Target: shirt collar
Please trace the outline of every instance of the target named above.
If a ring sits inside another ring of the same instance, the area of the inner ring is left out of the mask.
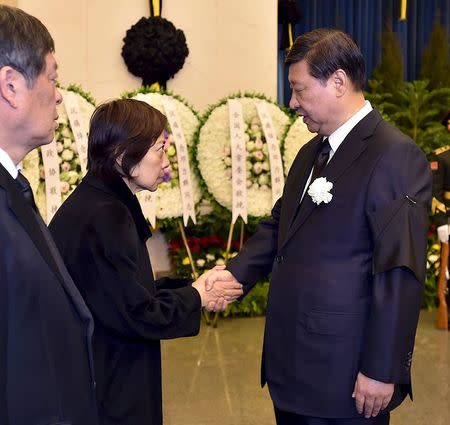
[[[12,177],[14,179],[16,179],[18,175],[18,170],[21,168],[16,166],[11,158],[7,152],[0,148],[0,162]]]
[[[334,153],[350,132],[358,123],[360,121],[373,110],[373,109],[369,101],[366,100],[364,106],[343,124],[332,133],[328,138],[331,147]]]

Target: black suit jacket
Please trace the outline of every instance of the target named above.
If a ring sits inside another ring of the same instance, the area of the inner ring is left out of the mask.
[[[410,389],[410,368],[425,270],[427,210],[431,197],[431,174],[424,154],[409,138],[383,120],[377,111],[372,111],[352,129],[324,170],[323,176],[334,185],[331,203],[315,205],[307,192],[299,209],[299,202],[321,140],[318,136],[302,148],[293,164],[286,182],[283,195],[273,208],[271,219],[261,224],[253,237],[249,239],[238,256],[230,262],[229,269],[247,290],[267,273],[272,272],[266,321],[262,376],[263,383],[267,380],[272,399],[279,409],[309,416],[339,418],[358,416],[352,394],[358,370],[375,380],[399,383],[389,409],[399,404]]]
[[[432,163],[431,162],[433,173],[433,197],[432,208],[435,215],[435,221],[437,226],[447,225],[450,214],[450,146],[445,146],[435,150]]]
[[[0,165],[0,366],[0,424],[5,425],[53,425],[57,424],[78,425],[97,425],[91,340],[93,329],[93,319],[85,304],[67,272],[55,247],[50,247],[51,237],[47,229],[39,224],[37,215],[26,202],[16,183],[4,167]]]
[[[177,280],[165,279],[154,281],[146,244],[150,232],[137,200],[120,177],[107,181],[103,181],[88,173],[79,186],[60,208],[49,226],[73,279],[94,316],[95,328],[93,341],[99,415],[101,425],[119,424],[124,425],[162,424],[161,375],[160,340],[198,334],[200,324],[201,300],[198,292],[183,279]]]

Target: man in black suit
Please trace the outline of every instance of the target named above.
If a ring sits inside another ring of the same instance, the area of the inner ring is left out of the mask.
[[[56,87],[57,67],[54,56],[54,42],[44,25],[37,19],[18,9],[0,5],[0,267],[0,424],[8,425],[97,425],[91,340],[93,329],[92,317],[68,273],[45,225],[36,208],[29,184],[19,171],[18,166],[27,153],[41,145],[51,143],[57,124],[57,106],[63,99]]]
[[[438,238],[441,243],[449,243],[450,192],[450,144],[439,148],[434,151],[431,163],[431,168],[433,172],[433,188],[432,211],[435,216],[435,222],[437,226],[437,234]],[[443,119],[442,123],[450,134],[450,113],[449,111]],[[446,301],[448,306],[450,305],[450,294],[448,282],[447,281]],[[450,324],[450,309],[448,309],[448,324]]]
[[[268,382],[278,424],[389,424],[389,411],[398,406],[411,390],[410,370],[425,270],[427,211],[431,197],[431,174],[425,156],[413,141],[385,121],[364,98],[365,64],[360,50],[348,35],[338,30],[318,29],[298,37],[287,56],[292,94],[290,105],[303,119],[309,130],[318,135],[300,150],[290,170],[282,196],[275,205],[270,219],[262,223],[237,256],[229,264],[229,269],[244,286],[244,294],[259,280],[271,272],[262,364],[262,383]]]

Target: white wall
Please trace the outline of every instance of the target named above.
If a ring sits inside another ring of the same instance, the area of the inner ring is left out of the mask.
[[[168,88],[185,98],[199,110],[203,111],[207,105],[232,92],[239,90],[260,91],[271,97],[276,98],[277,14],[277,0],[163,0],[163,15],[185,32],[190,53],[184,67],[168,84]],[[39,18],[49,29],[56,42],[56,54],[60,68],[60,80],[63,84],[79,83],[99,101],[118,96],[123,92],[140,86],[142,81],[129,73],[120,54],[126,30],[140,18],[149,15],[148,0],[80,0],[76,1],[60,0],[17,0],[17,6]]]
[[[13,7],[17,6],[17,0],[0,0],[0,4],[6,5],[9,6],[15,6]]]

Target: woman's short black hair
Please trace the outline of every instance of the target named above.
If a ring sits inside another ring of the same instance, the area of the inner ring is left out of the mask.
[[[99,177],[110,178],[119,175],[130,178],[133,169],[142,159],[164,130],[167,123],[166,116],[150,105],[142,101],[131,99],[116,99],[98,106],[91,117],[88,141],[88,168],[91,173]]]

